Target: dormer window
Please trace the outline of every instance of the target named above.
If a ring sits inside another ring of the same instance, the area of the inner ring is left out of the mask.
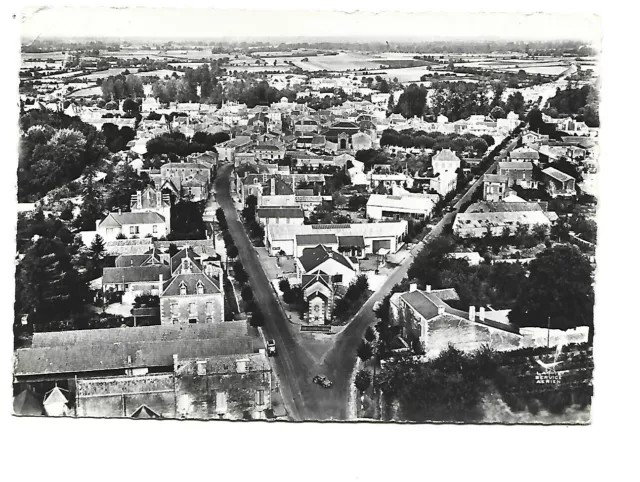
[[[185,283],[183,282],[181,282],[180,285],[180,295],[187,295],[187,288]]]
[[[181,265],[182,271],[183,273],[190,272],[189,258],[185,258],[183,259],[182,260],[182,267]]]
[[[204,286],[202,282],[200,281],[199,280],[196,287],[197,289],[197,294],[201,295],[204,294]]]

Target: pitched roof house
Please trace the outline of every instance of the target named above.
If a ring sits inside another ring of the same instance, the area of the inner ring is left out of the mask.
[[[522,338],[519,329],[505,321],[505,313],[488,310],[481,306],[476,314],[476,306],[470,307],[468,312],[452,308],[445,301],[449,299],[457,299],[457,295],[453,289],[433,290],[428,285],[425,291],[418,290],[416,285],[412,284],[408,292],[394,294],[391,299],[391,314],[396,324],[400,325],[402,337],[411,342],[420,342],[428,359],[437,357],[439,353],[447,348],[450,343],[460,350],[470,352],[479,349],[484,343],[497,350],[517,348]]]
[[[224,302],[222,270],[213,262],[202,260],[190,247],[186,246],[171,258],[170,264],[172,277],[165,282],[161,274],[159,278],[162,287],[160,294],[160,316],[162,324],[201,323],[218,323],[224,321]]]
[[[567,195],[571,196],[576,194],[575,182],[576,182],[575,178],[553,167],[548,167],[542,171],[544,178],[545,186],[548,192],[553,196],[562,195],[566,196]]]
[[[321,272],[331,277],[333,281],[347,285],[354,279],[358,271],[357,263],[355,264],[348,258],[340,253],[321,245],[311,248],[305,248],[301,256],[296,259],[296,269],[299,279],[305,274],[309,275]]]

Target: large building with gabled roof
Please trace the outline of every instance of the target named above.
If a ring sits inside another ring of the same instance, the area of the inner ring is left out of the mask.
[[[151,237],[158,238],[166,236],[169,232],[167,220],[164,216],[156,212],[119,212],[117,213],[110,213],[101,221],[96,221],[96,231],[107,242],[116,240],[120,236],[127,238],[140,238]]]
[[[218,323],[224,321],[224,302],[222,270],[212,262],[199,256],[189,246],[185,246],[170,259],[170,266],[171,278],[165,281],[161,276],[160,281],[161,286],[160,297],[160,318],[161,324],[207,323]]]

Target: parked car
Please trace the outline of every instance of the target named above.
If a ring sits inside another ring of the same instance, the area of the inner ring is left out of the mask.
[[[270,356],[276,356],[277,354],[277,352],[275,342],[274,340],[268,340],[267,343],[267,355]]]
[[[332,386],[332,382],[325,376],[321,375],[318,375],[313,378],[313,382],[323,387],[324,388],[329,388]]]

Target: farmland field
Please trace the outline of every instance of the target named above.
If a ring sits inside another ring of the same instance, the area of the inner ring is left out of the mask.
[[[239,72],[270,72],[272,71],[287,72],[291,70],[290,65],[278,64],[275,68],[272,63],[265,66],[263,65],[258,66],[254,65],[243,66],[239,65],[226,66],[228,72],[236,71]]]
[[[112,68],[102,71],[97,71],[90,74],[84,75],[80,77],[89,80],[95,80],[103,78],[106,78],[110,76],[115,76],[127,70],[131,73],[136,73],[138,69],[136,68],[128,68],[130,69],[122,68]]]
[[[302,58],[293,58],[287,59],[292,61],[295,65],[305,70],[310,71],[326,70],[329,71],[339,71],[367,69],[381,68],[380,60],[369,55],[351,52],[349,53],[339,53],[338,55],[324,56],[308,57],[308,62],[301,62]]]
[[[21,57],[23,61],[32,60],[44,61],[50,59],[56,61],[61,61],[65,59],[68,53],[60,51],[61,52],[55,52],[33,53],[21,53]]]
[[[100,86],[91,87],[80,89],[68,95],[68,97],[72,98],[83,97],[90,97],[95,95],[99,96],[102,95],[102,90]]]

